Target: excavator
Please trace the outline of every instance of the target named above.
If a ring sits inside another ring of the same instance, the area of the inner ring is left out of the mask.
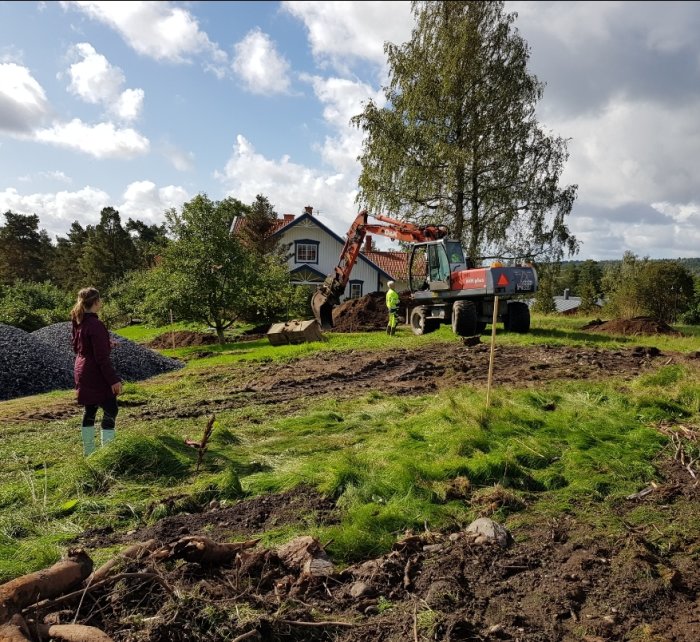
[[[493,319],[494,303],[498,296],[497,319],[503,323],[506,330],[526,334],[530,328],[530,313],[526,303],[515,298],[536,292],[538,283],[536,271],[532,265],[506,266],[498,261],[489,267],[475,267],[465,254],[461,242],[450,238],[448,227],[440,225],[420,226],[379,214],[371,215],[381,223],[368,223],[368,210],[362,209],[350,227],[337,265],[315,292],[311,301],[312,311],[321,328],[327,330],[333,327],[333,308],[337,306],[346,288],[366,235],[370,233],[409,243],[411,248],[408,273],[408,280],[410,295],[406,308],[406,322],[416,336],[436,331],[444,323],[450,323],[456,335],[466,337],[480,334]]]

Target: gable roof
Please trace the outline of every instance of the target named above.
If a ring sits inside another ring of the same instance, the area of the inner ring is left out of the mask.
[[[410,255],[406,252],[400,251],[378,251],[373,250],[369,251],[362,251],[362,255],[381,268],[386,273],[390,275],[392,279],[404,281],[408,279],[408,264]]]
[[[306,220],[311,221],[325,232],[339,242],[343,247],[346,241],[338,235],[311,214],[306,212],[288,222],[281,220],[283,224],[274,231],[270,236],[279,236],[282,232],[287,231]],[[361,252],[358,256],[358,260],[362,260],[378,271],[381,275],[390,280],[394,278],[389,272],[369,258],[365,254]]]

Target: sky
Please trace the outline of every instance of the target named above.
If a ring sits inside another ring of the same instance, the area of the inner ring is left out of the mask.
[[[95,225],[103,207],[115,207],[123,218],[161,224],[165,212],[202,193],[217,201],[231,195],[247,204],[263,193],[278,212],[300,214],[308,204],[323,223],[344,237],[359,208],[356,200],[362,132],[348,123],[370,99],[383,106],[388,71],[383,44],[408,42],[415,21],[408,2],[120,2],[0,2],[0,213],[36,214],[51,238],[65,235],[73,221]],[[700,256],[700,2],[517,2],[505,2],[505,10],[518,13],[514,25],[530,46],[529,70],[546,85],[536,113],[545,132],[568,139],[569,158],[560,184],[578,184],[578,196],[567,224],[581,245],[575,260],[619,260],[625,251],[655,259]],[[384,250],[393,246],[376,239]]]

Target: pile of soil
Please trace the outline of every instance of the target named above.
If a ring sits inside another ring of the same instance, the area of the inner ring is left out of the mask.
[[[386,328],[388,319],[388,311],[386,305],[386,292],[374,292],[357,299],[349,299],[333,309],[333,316],[334,330],[338,332],[354,332],[382,330]],[[406,304],[410,296],[409,292],[400,293],[400,299],[398,315],[400,320],[405,317]]]
[[[604,322],[599,319],[594,320],[582,328],[584,330],[620,335],[632,335],[630,336],[643,335],[670,334],[677,335],[681,335],[665,322],[649,317],[643,316],[626,319],[616,319]]]
[[[234,563],[213,566],[191,562],[174,566],[134,560],[125,567],[122,581],[84,594],[79,611],[79,621],[102,629],[120,641],[251,640],[366,642],[506,640],[527,642],[633,640],[660,642],[693,642],[700,639],[700,575],[695,554],[696,534],[686,533],[685,546],[668,549],[657,545],[652,526],[629,526],[626,533],[606,540],[564,514],[558,519],[518,529],[509,545],[471,535],[459,523],[448,529],[404,533],[389,552],[317,576],[291,564],[279,549],[259,546],[239,553]],[[335,523],[338,512],[332,501],[309,488],[241,501],[229,508],[216,506],[199,514],[174,516],[123,538],[101,535],[81,537],[81,546],[116,544],[120,547],[153,538],[163,545],[191,535],[204,535],[218,542],[250,540],[313,513],[319,524]],[[644,504],[664,506],[670,519],[677,519],[689,505],[700,500],[700,488],[678,463],[667,459],[659,464],[662,479],[650,493],[618,505],[620,521],[627,525],[626,514]],[[73,605],[63,605],[59,616],[69,622],[77,614]],[[185,600],[172,597],[163,586],[190,596]],[[239,617],[229,617],[234,608]]]
[[[166,349],[184,347],[208,345],[216,343],[218,338],[215,335],[206,333],[182,330],[178,331],[167,332],[159,335],[145,345],[151,348]]]

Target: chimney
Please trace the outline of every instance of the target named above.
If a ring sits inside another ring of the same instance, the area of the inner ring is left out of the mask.
[[[372,239],[370,235],[365,236],[365,245],[364,252],[367,253],[372,251]]]
[[[293,214],[284,214],[283,219],[285,223],[288,223],[294,220],[295,219],[295,215]]]
[[[567,287],[565,290],[564,288],[563,298],[566,300],[570,299],[569,298],[570,291]]]
[[[309,205],[308,205],[304,207],[304,213],[311,215],[312,215],[313,211],[313,207]]]

